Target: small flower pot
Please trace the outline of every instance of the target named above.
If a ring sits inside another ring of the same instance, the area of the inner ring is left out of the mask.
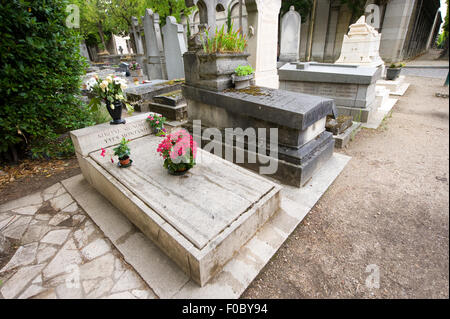
[[[122,158],[119,158],[119,165],[122,169],[123,168],[131,166],[132,162],[132,160],[128,157],[130,156],[126,156]]]
[[[386,79],[389,80],[394,80],[399,77],[399,76],[401,72],[401,68],[387,68],[386,75]]]
[[[235,89],[239,90],[241,89],[245,89],[249,87],[250,87],[251,81],[254,77],[254,74],[249,74],[251,75],[243,76],[232,75],[233,82],[235,86]]]
[[[112,125],[124,124],[127,122],[123,119],[121,119],[122,113],[122,101],[118,100],[115,100],[112,104],[114,105],[114,109],[111,108],[111,102],[107,101],[106,102],[106,106],[109,113],[113,120],[109,123]]]

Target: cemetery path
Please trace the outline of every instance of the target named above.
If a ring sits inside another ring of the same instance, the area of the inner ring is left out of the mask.
[[[244,293],[242,298],[449,298],[449,110],[448,99],[435,97],[436,92],[448,92],[448,88],[442,88],[442,79],[407,77],[410,87],[394,108],[392,116],[384,121],[378,130],[363,129],[343,152],[353,158],[348,165],[321,199]],[[379,288],[368,288],[365,283],[376,275],[373,269],[378,269],[380,275]]]

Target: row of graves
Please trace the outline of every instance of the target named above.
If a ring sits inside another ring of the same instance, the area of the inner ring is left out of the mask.
[[[376,31],[361,20],[352,26],[344,47],[355,46],[372,60],[353,66],[353,49],[343,50],[343,56],[337,64],[298,63],[298,40],[289,32],[299,33],[300,27],[287,25],[300,20],[300,16],[292,9],[283,17],[281,56],[287,60],[277,65],[277,25],[281,1],[247,1],[248,20],[253,30],[246,51],[222,52],[205,50],[206,29],[215,30],[214,9],[221,0],[210,0],[199,6],[201,21],[198,33],[189,38],[181,63],[184,80],[164,78],[161,56],[154,60],[156,51],[161,52],[153,12],[148,9],[144,18],[145,40],[154,51],[145,57],[150,76],[148,83],[131,86],[124,89],[128,101],[140,114],[71,132],[83,178],[74,178],[63,184],[72,195],[160,298],[238,298],[342,171],[351,158],[334,152],[336,143],[345,144],[348,134],[371,120],[390,98],[377,94],[383,67],[380,63],[375,41],[370,40],[371,47],[354,45],[357,33],[360,40],[376,36]],[[254,77],[248,87],[236,89],[235,69],[249,65],[255,68]],[[136,226],[139,236],[131,235],[122,230],[129,221]],[[169,41],[176,47],[183,40],[179,36]],[[117,154],[121,160],[118,164],[106,154]],[[176,24],[173,18],[168,16],[167,23]]]

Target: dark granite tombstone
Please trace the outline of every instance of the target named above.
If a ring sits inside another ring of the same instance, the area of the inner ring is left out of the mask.
[[[149,102],[149,110],[157,113],[161,114],[170,120],[177,121],[182,121],[187,119],[187,106],[186,101],[183,96],[181,90],[177,90],[153,97],[153,102]]]
[[[207,136],[203,136],[203,130],[211,127],[219,129],[222,133],[222,145],[224,150],[228,146],[225,133],[227,128],[241,128],[244,132],[249,128],[266,128],[266,136],[258,136],[254,139],[247,139],[244,145],[245,158],[249,159],[249,154],[256,148],[252,141],[258,143],[264,142],[268,145],[276,143],[278,147],[278,154],[271,154],[269,150],[264,154],[258,154],[256,164],[247,160],[238,164],[253,170],[259,171],[261,167],[267,166],[267,160],[271,159],[277,161],[278,170],[272,176],[287,184],[301,187],[310,179],[318,167],[332,156],[334,147],[334,141],[331,133],[325,131],[325,123],[327,114],[336,114],[334,100],[291,92],[258,87],[252,87],[247,90],[227,90],[220,92],[184,85],[183,94],[187,100],[188,106],[189,123],[195,120],[201,120],[202,128],[202,144],[205,145],[212,141]],[[278,137],[276,141],[270,141],[270,128],[278,128]],[[233,147],[236,151],[238,146],[233,143]],[[239,133],[235,135],[236,139]]]
[[[149,103],[154,101],[152,99],[156,96],[174,91],[181,90],[182,81],[153,80],[150,83],[140,84],[137,86],[131,86],[126,89],[126,95],[129,102],[134,106],[135,110],[142,112],[149,112]]]

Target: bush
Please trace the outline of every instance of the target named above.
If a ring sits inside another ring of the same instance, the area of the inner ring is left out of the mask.
[[[0,91],[4,104],[0,109],[0,152],[30,150],[34,157],[62,156],[73,151],[72,145],[65,132],[92,124],[88,112],[77,97],[80,92],[81,77],[87,65],[79,50],[80,38],[76,30],[66,27],[66,7],[69,3],[65,0],[29,1],[10,0],[0,2],[0,36],[2,40],[0,46],[1,56]]]
[[[238,66],[235,70],[236,75],[239,76],[246,76],[254,73],[254,69],[249,65],[245,66]]]

